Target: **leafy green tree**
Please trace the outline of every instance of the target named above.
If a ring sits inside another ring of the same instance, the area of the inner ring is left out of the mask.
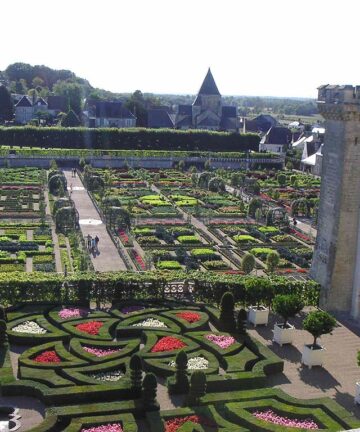
[[[286,164],[286,169],[289,170],[293,170],[294,168],[294,166],[292,162],[290,161],[289,160]]]
[[[189,380],[187,374],[187,366],[188,358],[186,352],[182,350],[178,352],[178,353],[175,361],[176,365],[175,384],[178,390],[182,392],[183,393],[188,393],[189,389]]]
[[[233,294],[230,292],[225,292],[222,297],[220,305],[220,319],[221,327],[226,331],[231,332],[235,330],[236,324],[234,314],[234,306],[235,306]]]
[[[148,123],[147,112],[147,102],[144,97],[140,90],[136,90],[125,103],[125,105],[136,117],[136,126],[143,127],[147,127]]]
[[[254,255],[250,253],[246,253],[242,260],[241,265],[243,271],[247,274],[251,273],[251,272],[254,268],[256,263]]]
[[[309,313],[303,322],[303,329],[307,331],[312,335],[314,339],[312,345],[315,349],[317,345],[317,339],[322,335],[331,333],[336,326],[336,322],[335,318],[328,313],[327,312],[318,310],[319,311],[314,311]]]
[[[142,384],[142,364],[140,356],[137,354],[133,354],[131,357],[129,364],[130,368],[130,375],[131,387],[136,390],[141,390]]]
[[[206,376],[204,372],[199,370],[192,372],[190,383],[190,389],[188,399],[188,405],[193,406],[199,405],[201,397],[205,396],[206,392],[207,385],[206,380]]]
[[[277,251],[272,251],[267,254],[266,265],[267,263],[267,268],[269,272],[274,272],[278,265],[280,261],[280,257]]]
[[[248,215],[252,217],[255,217],[255,213],[257,209],[262,208],[262,204],[260,199],[256,198],[252,198],[249,204],[248,209]]]
[[[304,305],[303,301],[298,295],[292,294],[286,295],[276,295],[273,300],[272,305],[273,309],[277,314],[281,315],[284,320],[283,325],[285,329],[287,324],[288,319],[293,317],[299,313],[303,309]]]
[[[82,101],[84,96],[82,87],[80,84],[72,82],[59,81],[54,85],[53,90],[56,95],[64,96],[67,98],[69,111],[73,110],[77,116],[81,117],[82,107]]]
[[[0,123],[5,121],[9,121],[13,119],[14,112],[14,108],[10,93],[4,85],[0,85]]]
[[[258,308],[262,302],[270,303],[273,295],[273,289],[272,284],[269,279],[262,277],[254,277],[246,279],[245,284],[245,289],[247,301],[251,304],[256,304]]]
[[[262,210],[259,208],[257,208],[255,212],[255,220],[258,222],[260,222],[262,217]]]
[[[73,110],[70,110],[61,121],[61,126],[64,127],[76,127],[81,125],[80,119],[79,118]]]
[[[225,184],[223,180],[219,177],[214,177],[208,181],[208,187],[209,191],[216,192],[224,192],[225,190]]]
[[[297,177],[296,175],[292,175],[290,178],[290,182],[293,187],[294,185],[297,181]]]

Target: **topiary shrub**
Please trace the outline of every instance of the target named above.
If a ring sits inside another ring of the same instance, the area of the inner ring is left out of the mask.
[[[189,380],[187,374],[187,365],[188,359],[187,355],[185,351],[182,350],[178,352],[178,353],[175,360],[176,365],[175,382],[176,387],[179,392],[184,393],[188,393],[189,389]]]
[[[6,310],[4,306],[2,305],[0,305],[0,320],[2,320],[6,322],[7,321]]]
[[[241,310],[240,308],[237,318],[237,330],[240,335],[246,335],[247,331],[246,332],[247,326],[247,314],[246,310],[242,308]]]
[[[1,346],[8,342],[6,341],[8,340],[6,331],[7,329],[6,322],[4,320],[0,320],[0,346]]]
[[[220,307],[220,321],[222,329],[229,332],[236,330],[236,324],[234,316],[234,298],[232,292],[225,292],[222,297]]]
[[[133,354],[131,358],[129,364],[130,369],[130,373],[131,387],[136,390],[141,390],[142,384],[142,364],[140,356],[136,354]]]
[[[328,313],[324,311],[318,311],[310,312],[303,322],[303,329],[309,332],[314,338],[312,346],[315,349],[317,345],[317,339],[322,335],[331,333],[336,325],[336,321],[334,317],[333,317]]]
[[[144,409],[147,411],[153,411],[159,409],[159,405],[156,399],[157,393],[157,383],[156,376],[152,373],[147,373],[143,381],[142,388],[143,386],[142,398]]]
[[[288,319],[295,316],[297,314],[304,308],[304,304],[301,298],[297,295],[293,294],[287,295],[279,295],[275,296],[272,303],[273,309],[276,313],[282,316],[284,320],[283,328],[286,328]]]
[[[191,376],[190,390],[189,393],[187,401],[188,405],[192,406],[195,405],[199,405],[201,397],[205,396],[206,392],[207,385],[206,380],[206,376],[204,372],[202,371],[194,371]]]
[[[268,253],[266,261],[267,266],[267,270],[270,272],[274,272],[277,267],[278,266],[280,261],[280,257],[277,251],[272,251]]]
[[[273,293],[273,288],[271,282],[267,279],[263,277],[256,277],[258,278],[253,278],[245,280],[245,289],[247,302],[253,305],[256,304],[259,309],[261,303],[265,302],[270,305],[272,299]]]
[[[250,272],[254,269],[256,262],[254,256],[250,253],[246,253],[242,260],[241,266],[243,271],[247,274],[252,273]]]

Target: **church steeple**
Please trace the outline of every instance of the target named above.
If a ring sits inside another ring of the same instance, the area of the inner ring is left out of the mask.
[[[202,84],[198,94],[205,95],[219,95],[220,97],[220,93],[218,89],[210,69],[210,67]]]

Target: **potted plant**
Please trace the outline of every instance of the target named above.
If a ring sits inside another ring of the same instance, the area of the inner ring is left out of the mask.
[[[267,300],[271,297],[272,293],[272,289],[271,282],[267,279],[259,277],[246,280],[245,285],[246,296],[248,300],[251,304],[248,308],[248,321],[254,325],[267,325],[268,321],[269,313],[269,309],[261,303]]]
[[[304,305],[300,297],[294,294],[287,295],[277,295],[273,300],[273,310],[283,318],[283,323],[276,323],[274,327],[273,333],[274,333],[273,341],[277,342],[281,346],[284,344],[289,344],[293,342],[293,339],[295,327],[288,323],[288,319],[295,316],[297,314],[303,309]]]
[[[336,324],[336,320],[331,315],[326,312],[318,310],[320,311],[315,311],[308,314],[303,323],[303,328],[313,335],[314,340],[312,344],[306,344],[303,349],[302,356],[302,363],[306,365],[310,368],[313,366],[322,366],[324,358],[325,348],[318,344],[317,343],[317,339],[322,335],[331,333],[334,328]]]

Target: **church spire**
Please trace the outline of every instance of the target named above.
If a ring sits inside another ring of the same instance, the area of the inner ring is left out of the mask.
[[[207,95],[220,95],[220,93],[218,89],[210,69],[210,67],[202,84],[198,94]]]

